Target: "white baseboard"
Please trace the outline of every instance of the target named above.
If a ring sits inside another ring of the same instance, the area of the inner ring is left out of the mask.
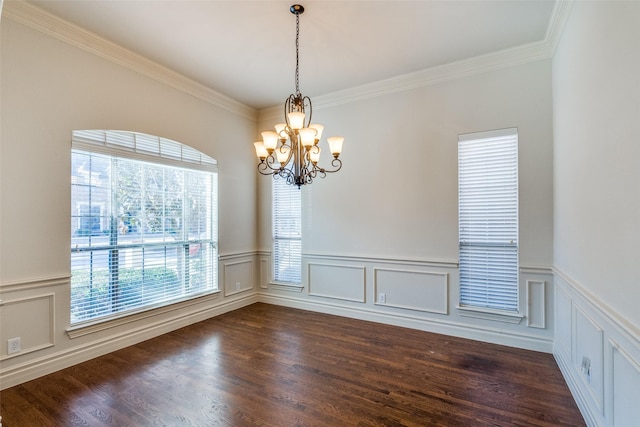
[[[346,317],[425,331],[434,333],[487,342],[502,345],[536,351],[551,353],[553,346],[552,340],[533,335],[519,334],[502,330],[483,327],[474,327],[468,324],[461,324],[450,321],[442,321],[404,314],[403,315],[386,313],[365,308],[355,308],[351,306],[287,296],[260,293],[258,298],[261,302]]]
[[[590,411],[588,402],[584,399],[584,395],[579,392],[579,385],[574,376],[566,375],[566,373],[570,371],[570,364],[563,357],[556,353],[554,353],[554,357],[559,368],[562,373],[564,378],[585,421],[588,426],[601,426],[593,416],[592,411]]]
[[[0,390],[8,388],[60,370],[120,349],[161,335],[172,331],[258,302],[257,294],[253,293],[249,295],[209,307],[179,312],[172,317],[153,322],[148,322],[136,329],[108,336],[82,345],[76,346],[0,370]]]

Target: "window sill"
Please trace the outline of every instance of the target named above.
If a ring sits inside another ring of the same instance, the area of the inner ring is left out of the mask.
[[[497,321],[514,324],[519,324],[525,316],[518,313],[505,312],[496,310],[485,309],[465,306],[456,306],[460,316],[465,317],[477,318],[487,320]]]
[[[124,325],[153,317],[162,314],[178,310],[218,298],[220,289],[197,296],[193,296],[186,299],[174,301],[168,304],[152,306],[130,311],[99,319],[80,322],[69,327],[66,332],[70,339],[73,339]]]
[[[276,282],[272,281],[269,285],[271,289],[287,291],[292,292],[300,292],[304,289],[304,285],[300,283],[294,283]]]

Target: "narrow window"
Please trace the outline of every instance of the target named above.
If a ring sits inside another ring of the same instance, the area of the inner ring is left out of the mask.
[[[272,217],[274,282],[289,283],[297,284],[301,283],[302,267],[302,224],[301,191],[297,186],[287,184],[285,179],[274,179],[272,183]]]
[[[105,318],[168,304],[217,290],[217,166],[215,160],[183,144],[157,137],[129,132],[90,130],[73,132],[71,158],[71,324]]]
[[[517,128],[461,135],[458,142],[459,217],[460,305],[513,312],[518,312],[518,141]]]

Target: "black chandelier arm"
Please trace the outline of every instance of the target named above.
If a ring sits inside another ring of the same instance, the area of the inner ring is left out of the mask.
[[[281,169],[285,165],[289,164],[290,161],[294,154],[293,143],[286,146],[290,147],[287,159],[281,165]],[[283,153],[282,149],[285,145],[284,141],[283,144],[276,148],[276,151],[281,151],[279,152]],[[277,154],[276,157],[277,159]]]
[[[308,108],[308,114],[305,115],[305,127],[309,127],[311,123],[312,113],[312,107],[311,100],[308,96],[304,96],[302,99],[303,111],[306,111]]]
[[[331,173],[336,172],[340,170],[342,166],[342,162],[339,158],[335,157],[332,161],[331,163],[333,167],[337,168],[335,169],[330,171],[326,171]]]
[[[299,178],[299,180],[303,185],[312,183],[313,180],[316,176],[315,166],[312,170],[309,170],[308,168],[306,164]]]
[[[276,179],[280,178],[285,179],[288,185],[295,185],[300,188],[301,186],[311,182],[311,180],[306,178],[306,174],[301,174],[298,176],[289,169],[283,168],[279,171],[273,173]]]
[[[285,168],[281,168],[278,172],[274,172],[274,178],[281,178],[286,180],[287,184],[291,185],[295,184],[295,176],[290,170]]]
[[[274,167],[275,159],[273,155],[269,155],[266,159],[261,159],[260,163],[257,166],[258,171],[263,175],[272,175],[279,172],[284,168],[280,167]]]
[[[325,178],[326,176],[326,174],[323,168],[318,167],[317,165],[313,165],[313,167],[312,172],[311,170],[309,174],[312,178],[316,178],[319,174],[320,178]]]
[[[337,172],[341,169],[342,165],[342,161],[338,158],[334,158],[331,163],[331,165],[335,168],[333,169],[329,169],[318,167],[316,165],[316,167],[323,177],[328,173],[333,173]]]
[[[290,94],[288,98],[285,100],[284,109],[284,113],[285,119],[287,126],[290,126],[288,115],[288,113],[295,112],[301,112],[305,114],[305,120],[304,127],[309,127],[311,122],[312,114],[312,103],[310,97],[304,96],[299,93],[294,94]]]
[[[304,105],[302,101],[302,97],[298,94],[290,94],[288,98],[285,100],[284,109],[284,117],[288,128],[290,125],[288,115],[288,113],[293,112],[304,112]]]

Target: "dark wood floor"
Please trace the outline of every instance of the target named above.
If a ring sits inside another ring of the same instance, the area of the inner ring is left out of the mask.
[[[2,391],[0,395],[3,427],[39,426],[342,426],[583,426],[584,422],[551,355],[406,329],[264,304],[255,304]]]

